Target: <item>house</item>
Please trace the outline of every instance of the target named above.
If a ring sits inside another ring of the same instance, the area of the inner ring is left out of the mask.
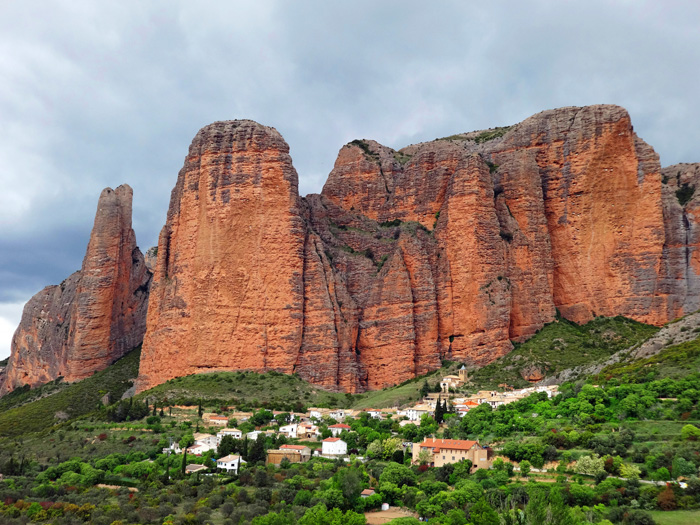
[[[321,434],[317,426],[310,424],[299,424],[297,429],[297,433],[295,437],[302,439],[314,439]]]
[[[399,426],[402,428],[406,426],[406,425],[413,424],[415,425],[416,423],[415,421],[409,420],[403,420],[399,422]]]
[[[212,425],[223,426],[224,428],[227,424],[228,426],[229,418],[225,416],[221,416],[215,415],[209,417],[209,424]]]
[[[221,458],[216,461],[217,468],[231,472],[238,475],[239,467],[247,462],[238,455],[228,455]]]
[[[187,474],[191,474],[200,472],[205,471],[209,468],[205,466],[198,464],[190,464],[186,466],[185,473]]]
[[[283,449],[271,449],[267,451],[266,461],[266,465],[280,465],[285,459],[291,463],[298,463],[302,462],[301,452],[297,450],[289,449]]]
[[[324,439],[322,443],[322,455],[327,457],[331,457],[342,456],[347,454],[347,444],[339,438],[335,437]]]
[[[425,450],[428,454],[428,465],[436,467],[440,467],[447,464],[456,463],[462,460],[467,459],[471,461],[474,469],[483,468],[490,468],[491,462],[488,449],[479,445],[478,441],[463,440],[439,439],[427,438],[421,443],[413,443],[413,456],[412,461],[414,464],[419,463],[419,455]]]
[[[378,409],[373,409],[369,408],[365,410],[371,418],[376,419],[381,419],[382,417],[382,411]]]
[[[286,425],[279,427],[279,433],[284,435],[288,438],[297,438],[297,430],[299,425],[296,423]]]
[[[335,409],[331,411],[328,414],[330,418],[337,420],[342,420],[346,417],[346,413],[347,411],[343,409]]]
[[[440,383],[440,386],[443,393],[448,393],[452,390],[455,390],[463,385],[463,382],[460,376],[454,375],[449,375],[443,377]]]
[[[225,428],[217,433],[217,445],[220,444],[222,439],[226,436],[230,436],[234,439],[242,439],[242,431],[238,429],[234,428]]]
[[[309,461],[311,457],[311,450],[309,447],[301,445],[294,445],[286,444],[280,446],[279,449],[285,451],[297,451],[300,455],[300,461],[303,462]]]
[[[420,421],[421,417],[425,414],[432,415],[433,412],[430,407],[424,404],[419,404],[411,407],[406,410],[406,416],[412,421]]]
[[[374,495],[375,493],[375,489],[371,488],[369,488],[363,490],[360,495],[363,499]]]
[[[308,416],[309,418],[322,419],[324,415],[327,415],[329,411],[326,409],[315,408],[311,407],[313,408],[309,408]]]
[[[350,426],[345,424],[336,424],[328,427],[328,428],[331,432],[333,437],[337,437],[338,436],[344,431],[348,431],[348,432],[352,430]]]
[[[181,448],[177,442],[172,442],[169,447],[166,447],[162,449],[162,453],[165,454],[181,454],[182,452]]]

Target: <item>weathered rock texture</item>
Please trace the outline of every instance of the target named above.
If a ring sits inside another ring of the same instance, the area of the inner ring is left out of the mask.
[[[673,166],[662,172],[655,151],[635,135],[626,110],[613,105],[545,111],[515,126],[452,136],[395,151],[372,141],[354,141],[343,147],[321,195],[297,196],[297,178],[283,138],[274,130],[249,121],[219,122],[203,128],[196,136],[172,194],[167,222],[161,234],[138,386],[141,391],[176,376],[204,371],[244,369],[296,372],[309,381],[333,389],[360,391],[393,385],[438,367],[443,358],[484,365],[511,350],[511,340],[524,340],[559,314],[580,323],[599,315],[622,315],[658,325],[698,308],[700,294],[696,196],[690,189],[700,183],[698,165]]]
[[[20,324],[13,337],[10,357],[0,389],[0,395],[23,385],[36,386],[61,377],[70,382],[80,380],[104,368],[140,344],[146,329],[146,315],[151,274],[146,268],[143,257],[136,244],[135,235],[131,227],[132,205],[132,189],[125,184],[114,190],[106,188],[100,196],[94,225],[81,270],[73,274],[59,285],[47,287],[34,296],[25,306]]]

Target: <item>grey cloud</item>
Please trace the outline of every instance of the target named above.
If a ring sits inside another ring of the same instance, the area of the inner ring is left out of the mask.
[[[170,193],[192,137],[200,127],[216,120],[247,117],[277,128],[289,142],[302,193],[319,192],[341,146],[354,138],[373,138],[394,148],[459,132],[515,123],[539,111],[560,106],[615,102],[629,109],[637,132],[660,152],[662,164],[699,160],[696,122],[700,121],[696,90],[699,78],[700,36],[696,30],[700,6],[686,2],[518,2],[440,2],[394,1],[341,3],[313,1],[289,2],[90,2],[69,2],[5,2],[0,7],[0,183],[0,306],[24,301],[45,285],[59,282],[80,265],[101,188],[127,183],[134,187],[134,226],[142,250],[155,243],[165,217]],[[10,347],[0,340],[0,357]]]

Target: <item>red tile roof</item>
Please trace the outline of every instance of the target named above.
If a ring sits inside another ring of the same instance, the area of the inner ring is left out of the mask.
[[[329,428],[337,428],[350,429],[352,428],[348,425],[344,424],[335,424],[328,427]]]
[[[335,442],[340,441],[340,438],[336,438],[338,437],[334,438],[327,438],[322,441],[326,442]]]
[[[369,489],[364,489],[361,493],[361,495],[373,495],[375,494],[375,490],[371,488],[367,488]]]
[[[300,450],[303,450],[308,448],[309,447],[298,445],[290,445],[286,444],[280,446],[280,449]]]
[[[466,440],[435,439],[427,438],[418,446],[441,449],[464,450],[469,450],[476,445],[478,445],[478,441]]]

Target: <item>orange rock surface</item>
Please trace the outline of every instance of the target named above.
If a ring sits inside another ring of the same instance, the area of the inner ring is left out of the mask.
[[[205,128],[195,138],[173,194],[167,222],[161,236],[138,387],[141,391],[175,376],[211,370],[252,369],[291,372],[324,387],[353,392],[390,386],[437,368],[443,358],[485,365],[512,349],[511,340],[524,340],[560,314],[581,323],[597,315],[622,315],[657,325],[698,307],[700,259],[693,227],[697,210],[695,197],[680,205],[675,193],[684,184],[696,185],[696,166],[683,166],[673,182],[662,172],[655,152],[634,134],[627,112],[615,105],[545,111],[509,128],[468,133],[407,147],[398,152],[372,141],[354,141],[342,148],[322,193],[300,199],[287,145],[275,130],[247,121],[220,122]]]
[[[79,380],[105,368],[141,343],[146,327],[146,314],[151,273],[146,269],[143,257],[137,246],[134,232],[131,227],[132,205],[132,189],[125,184],[114,190],[106,188],[100,197],[93,229],[81,270],[73,274],[58,286],[49,286],[34,296],[25,306],[20,324],[13,337],[11,354],[0,390],[2,395],[22,385],[36,386],[61,377],[70,382]]]
[[[174,377],[207,370],[249,369],[293,372],[302,340],[304,303],[304,224],[300,214],[296,174],[288,153],[289,148],[277,131],[250,121],[217,122],[202,129],[194,139],[172,195],[166,224],[160,235],[157,260],[148,313],[148,328],[142,351],[138,388],[142,389]]]

